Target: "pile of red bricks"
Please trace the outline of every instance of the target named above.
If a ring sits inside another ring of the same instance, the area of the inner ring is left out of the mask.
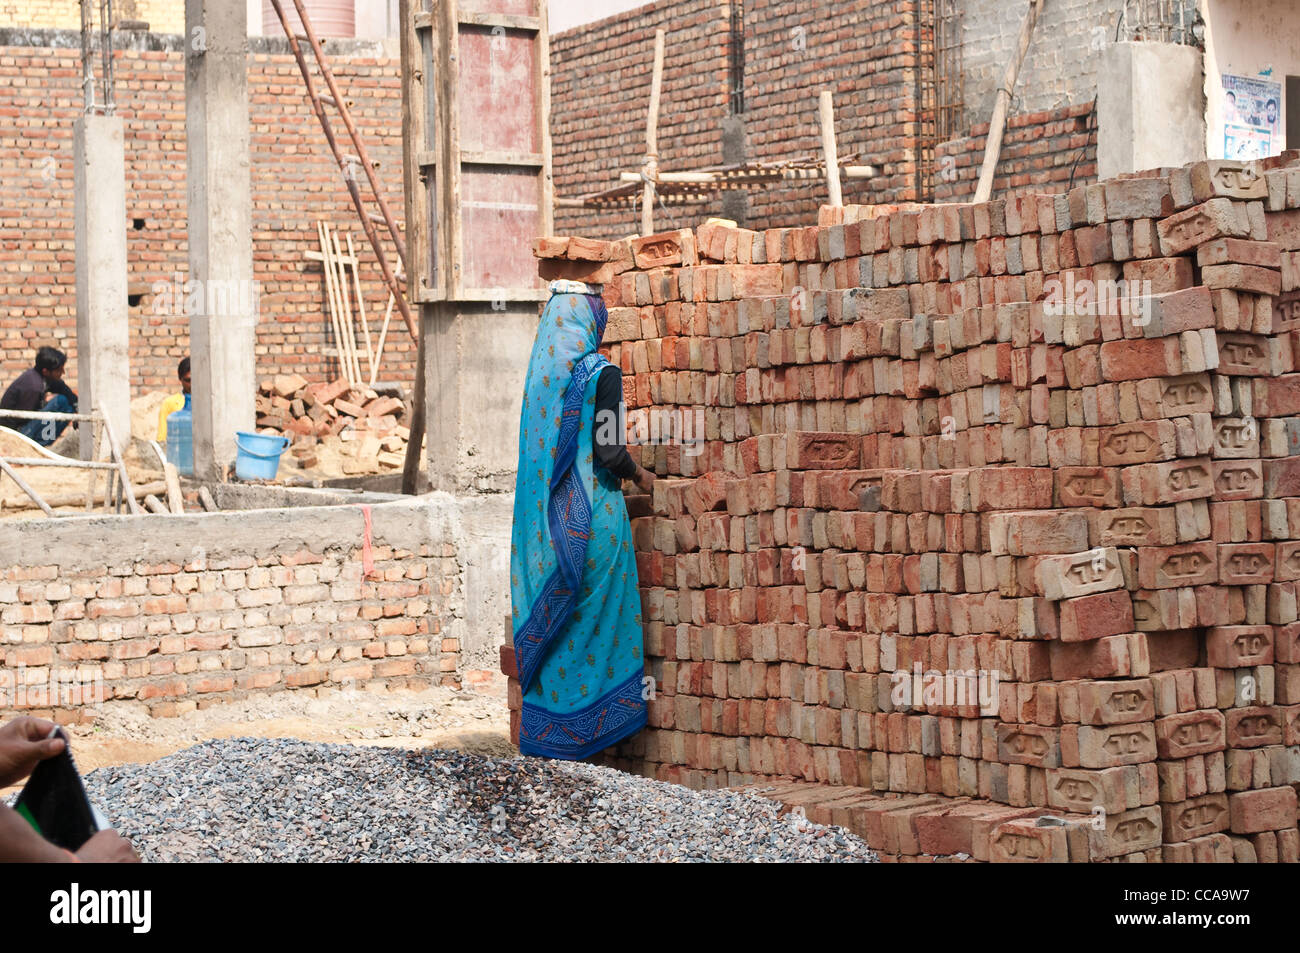
[[[648,729],[605,755],[610,764],[698,787],[764,784],[773,796],[861,833],[887,857],[1057,861],[1298,861],[1297,789],[1300,785],[1300,372],[1300,164],[1293,154],[1252,165],[1211,162],[1088,186],[1057,196],[1020,196],[980,205],[824,210],[822,226],[752,232],[720,225],[633,240],[606,289],[609,358],[622,366],[633,425],[648,418],[679,439],[640,449],[660,477],[651,508],[630,502],[643,596],[647,669],[657,682]]]
[[[320,442],[336,436],[344,452],[343,468],[345,473],[366,473],[381,469],[394,469],[402,467],[410,430],[399,422],[405,415],[405,403],[395,396],[381,396],[370,388],[352,388],[345,379],[312,384],[298,374],[280,374],[262,381],[256,398],[257,432],[289,437],[291,441],[291,451],[301,467],[310,468],[317,465]]]

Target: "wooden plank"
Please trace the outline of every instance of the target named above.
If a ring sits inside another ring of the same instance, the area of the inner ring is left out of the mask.
[[[458,299],[462,283],[462,250],[463,220],[461,212],[461,170],[459,161],[453,161],[461,152],[460,119],[460,32],[458,26],[458,0],[445,0],[441,5],[444,16],[442,27],[444,31],[440,69],[443,110],[443,131],[442,152],[447,158],[442,177],[442,204],[440,222],[444,222],[447,244],[447,263],[445,271],[448,298]]]
[[[364,298],[350,232],[347,236],[348,253],[353,256],[352,261],[353,281],[355,285],[359,317],[371,381],[375,380],[375,361],[372,349],[365,309]]]
[[[337,278],[333,265],[333,253],[328,224],[318,221],[318,234],[324,258],[324,272],[327,296],[327,302],[331,325],[337,343],[338,357],[341,373],[351,386],[356,387],[356,381],[352,378],[342,321],[341,308],[338,298],[339,294],[336,282]]]
[[[402,493],[408,495],[415,495],[418,488],[418,477],[423,455],[423,446],[426,427],[425,389],[426,363],[425,336],[422,328],[417,350],[415,386],[412,401],[412,412],[402,474]],[[434,307],[447,307],[443,305]]]
[[[148,494],[143,497],[144,505],[151,513],[161,515],[170,515],[168,508],[158,497],[152,494]]]
[[[551,108],[549,41],[549,12],[546,0],[537,0],[537,14],[541,22],[535,42],[537,47],[537,78],[537,120],[540,133],[543,164],[539,184],[539,202],[542,212],[538,234],[549,235],[554,234],[554,194],[552,140],[550,120]]]
[[[341,246],[336,228],[331,237],[333,258],[343,311],[342,319],[345,334],[344,346],[351,368],[351,380],[358,385],[361,378],[356,346],[355,333],[351,302],[351,284],[347,269],[338,261],[341,257]]]
[[[100,407],[99,411],[103,418],[103,424],[107,441],[113,460],[117,465],[121,491],[124,495],[130,512],[138,515],[143,512],[136,500],[128,472],[123,458],[118,448],[111,421]]]
[[[653,218],[656,193],[654,182],[658,167],[657,129],[665,49],[665,31],[658,28],[654,38],[652,77],[646,129],[646,152],[644,170],[648,180],[643,186],[641,223],[643,236],[654,234]]]
[[[1029,9],[1023,22],[1016,53],[1008,63],[1001,86],[996,90],[994,107],[986,142],[986,149],[974,199],[975,203],[984,203],[990,200],[1011,100],[1021,67],[1028,51],[1034,29],[1042,4],[1042,0],[1030,0]]]
[[[829,198],[829,204],[833,207],[842,207],[843,203],[834,122],[833,96],[831,90],[822,90],[819,97],[819,121],[821,129],[821,137],[826,169],[826,176]]]
[[[309,250],[304,253],[304,257],[310,260],[323,263],[324,257],[321,252]],[[345,256],[341,259],[344,264],[351,265],[357,265],[357,258],[349,256]]]
[[[548,299],[550,295],[548,288],[543,283],[531,288],[512,288],[508,289],[494,288],[463,288],[460,300],[470,302],[487,302],[499,300],[525,302],[544,301]]]
[[[29,484],[18,475],[4,458],[0,457],[0,471],[9,476],[18,486],[43,512],[47,516],[53,517],[54,513],[51,508]]]
[[[525,15],[502,13],[461,11],[458,16],[459,24],[488,27],[501,27],[505,29],[536,33],[542,31],[542,21],[539,17]]]
[[[84,501],[86,511],[90,512],[93,508],[95,491],[99,476],[96,470],[90,470],[87,479],[87,489]],[[102,448],[102,427],[96,421],[92,426],[92,460],[99,460]]]
[[[201,505],[206,512],[219,512],[219,509],[213,496],[208,487],[202,486],[199,490],[199,500]]]
[[[545,164],[545,156],[541,153],[535,153],[503,150],[483,151],[463,150],[460,157],[463,164],[520,166],[542,168]]]
[[[179,515],[184,513],[184,500],[179,481],[179,473],[177,468],[174,464],[167,460],[162,448],[156,441],[149,441],[150,446],[159,460],[164,472],[164,482],[170,512]]]
[[[435,51],[440,40],[432,14],[421,11],[412,12],[413,0],[400,0],[399,13],[403,95],[402,106],[402,131],[404,156],[418,156],[416,164],[404,163],[403,187],[407,221],[408,260],[406,270],[409,279],[407,287],[408,300],[417,304],[426,294],[437,300],[444,296],[445,290],[441,277],[441,248],[439,244],[438,213],[431,197],[436,196],[438,182],[437,127],[428,120],[437,80]]]
[[[20,458],[13,457],[7,458],[12,465],[19,466],[46,467],[113,471],[117,469],[117,464],[113,462],[84,461],[71,459],[57,460],[42,457],[28,458]]]

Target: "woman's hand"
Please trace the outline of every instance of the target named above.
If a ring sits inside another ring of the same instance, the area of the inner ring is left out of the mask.
[[[140,863],[140,859],[130,842],[113,830],[101,830],[94,835],[74,854],[80,862],[91,863]]]
[[[0,727],[0,787],[10,786],[26,778],[40,761],[56,756],[64,750],[64,743],[61,739],[48,737],[54,726],[51,722],[31,717],[19,717]]]
[[[638,471],[636,475],[633,479],[636,486],[644,493],[648,495],[652,495],[656,478],[654,473],[638,465]]]

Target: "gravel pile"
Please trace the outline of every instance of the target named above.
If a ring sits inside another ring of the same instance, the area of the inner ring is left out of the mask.
[[[418,751],[248,738],[209,741],[149,764],[101,768],[86,777],[89,796],[150,861],[673,861],[875,861],[865,842],[841,829],[814,825],[798,815],[779,816],[774,802],[752,795],[726,791],[698,792],[591,765],[522,758],[499,759],[432,749]]]

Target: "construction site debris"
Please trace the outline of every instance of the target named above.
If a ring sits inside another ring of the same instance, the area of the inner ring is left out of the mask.
[[[346,380],[311,384],[299,375],[288,374],[262,380],[256,400],[258,433],[286,436],[291,440],[291,457],[299,468],[312,469],[320,465],[322,443],[327,440],[340,456],[342,473],[346,475],[381,472],[401,468],[410,433],[405,425],[406,409],[403,400],[392,396],[382,396],[370,388],[352,388]]]

